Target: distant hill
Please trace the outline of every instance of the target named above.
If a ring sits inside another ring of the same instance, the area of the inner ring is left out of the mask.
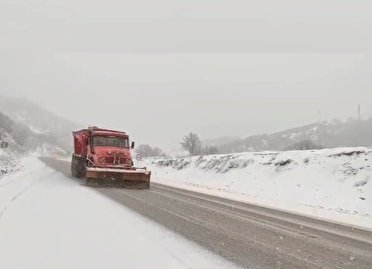
[[[224,137],[212,139],[207,139],[202,141],[202,144],[205,146],[219,146],[227,144],[240,140],[240,138],[236,136],[226,136]]]
[[[0,111],[2,114],[7,116],[20,126],[29,130],[24,132],[30,134],[30,137],[36,136],[39,139],[45,142],[59,147],[68,151],[72,149],[72,143],[71,132],[81,126],[61,117],[57,116],[51,112],[44,109],[29,100],[21,98],[15,98],[0,96]],[[29,131],[31,131],[31,135]]]
[[[15,121],[8,116],[0,112],[0,142],[6,142],[7,146],[0,148],[0,178],[5,175],[19,170],[21,167],[20,158],[28,153],[35,152],[35,151],[44,154],[51,154],[55,156],[64,156],[67,152],[53,142],[55,141],[50,134],[42,134],[35,132],[28,126],[24,123],[19,121]]]
[[[295,145],[311,145],[315,148],[319,148],[323,147],[327,148],[357,146],[372,146],[372,118],[365,120],[350,120],[342,122],[342,121],[335,120],[331,122],[323,122],[315,123],[299,127],[289,129],[279,132],[271,134],[266,134],[251,136],[244,139],[237,139],[228,143],[219,146],[219,151],[223,153],[270,150],[278,150],[295,149]]]

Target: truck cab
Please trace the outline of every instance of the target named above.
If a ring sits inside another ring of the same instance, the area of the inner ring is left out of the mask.
[[[93,131],[91,139],[89,142],[88,153],[88,166],[102,167],[121,168],[131,168],[133,165],[133,163],[130,150],[134,145],[130,148],[129,143],[129,136],[125,133],[121,133],[117,132],[115,133],[107,131]]]

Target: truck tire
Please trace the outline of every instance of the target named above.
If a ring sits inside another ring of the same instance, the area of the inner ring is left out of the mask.
[[[85,158],[78,156],[74,155],[72,156],[71,167],[71,173],[73,177],[81,178],[85,177],[86,171],[86,162]]]

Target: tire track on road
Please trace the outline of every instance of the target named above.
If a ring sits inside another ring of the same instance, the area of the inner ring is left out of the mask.
[[[5,214],[9,209],[16,201],[33,187],[43,181],[47,179],[54,174],[58,172],[55,171],[52,171],[51,173],[30,183],[25,186],[8,200],[8,201],[0,210],[0,222],[1,220]]]
[[[372,235],[370,231],[283,211],[253,205],[195,192],[157,184],[153,184],[150,190],[144,191],[107,188],[92,188],[97,192],[178,234],[245,268],[276,269],[312,269],[316,268],[329,269],[371,269],[372,259]],[[63,173],[70,179],[81,183],[81,180],[70,178],[69,163],[49,158],[44,160],[47,165]]]

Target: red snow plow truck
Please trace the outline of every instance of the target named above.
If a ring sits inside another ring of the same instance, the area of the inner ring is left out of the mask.
[[[71,168],[72,176],[80,178],[86,178],[87,185],[106,185],[106,184],[123,187],[130,187],[142,189],[148,189],[150,185],[151,172],[144,168],[135,167],[132,159],[130,150],[134,148],[134,142],[129,145],[129,138],[128,133],[92,127],[78,131],[73,132],[74,144],[74,152],[72,157]]]

